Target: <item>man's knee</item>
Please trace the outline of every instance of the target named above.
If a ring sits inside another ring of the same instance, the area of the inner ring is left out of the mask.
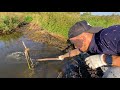
[[[103,77],[101,78],[120,78],[120,67],[108,67],[108,68],[104,73]]]

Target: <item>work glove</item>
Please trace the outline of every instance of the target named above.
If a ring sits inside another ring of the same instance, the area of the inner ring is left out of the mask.
[[[104,54],[100,55],[93,55],[86,58],[85,61],[88,66],[93,69],[95,69],[102,66],[107,65],[103,60],[103,56]]]
[[[59,57],[58,55],[59,60],[64,60],[65,56],[64,58],[64,55],[60,55]]]

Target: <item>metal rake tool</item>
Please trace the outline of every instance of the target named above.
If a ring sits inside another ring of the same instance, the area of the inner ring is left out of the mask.
[[[27,59],[28,68],[32,70],[34,70],[32,69],[36,66],[35,65],[30,57],[30,52],[29,54],[30,49],[26,47],[25,43],[22,41],[22,43],[25,49],[24,53],[25,55],[26,61]],[[45,58],[39,59],[35,59],[36,62],[47,61],[49,61],[58,60],[63,61],[61,60],[57,57],[58,58]]]
[[[31,60],[29,51],[30,49],[26,47],[25,43],[22,41],[22,43],[25,49],[24,53],[25,55],[25,57],[27,61],[28,68],[31,70],[33,70],[34,66],[33,61]]]

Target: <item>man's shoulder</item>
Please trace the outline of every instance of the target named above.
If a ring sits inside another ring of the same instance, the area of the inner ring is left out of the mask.
[[[107,32],[111,33],[115,31],[118,32],[120,32],[120,25],[113,25],[106,28],[103,28],[99,33],[103,32],[101,33],[107,33]]]
[[[120,28],[120,25],[113,25],[111,26],[110,26],[106,29],[118,28]]]

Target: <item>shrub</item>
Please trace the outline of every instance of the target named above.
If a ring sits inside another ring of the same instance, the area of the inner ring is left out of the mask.
[[[24,19],[22,16],[22,18],[17,16],[2,16],[0,19],[0,34],[9,34],[15,31],[16,28],[19,27],[23,26],[25,23],[25,25],[31,22],[32,21],[32,17],[28,16],[27,15]],[[24,23],[24,24],[23,25],[23,23]]]

